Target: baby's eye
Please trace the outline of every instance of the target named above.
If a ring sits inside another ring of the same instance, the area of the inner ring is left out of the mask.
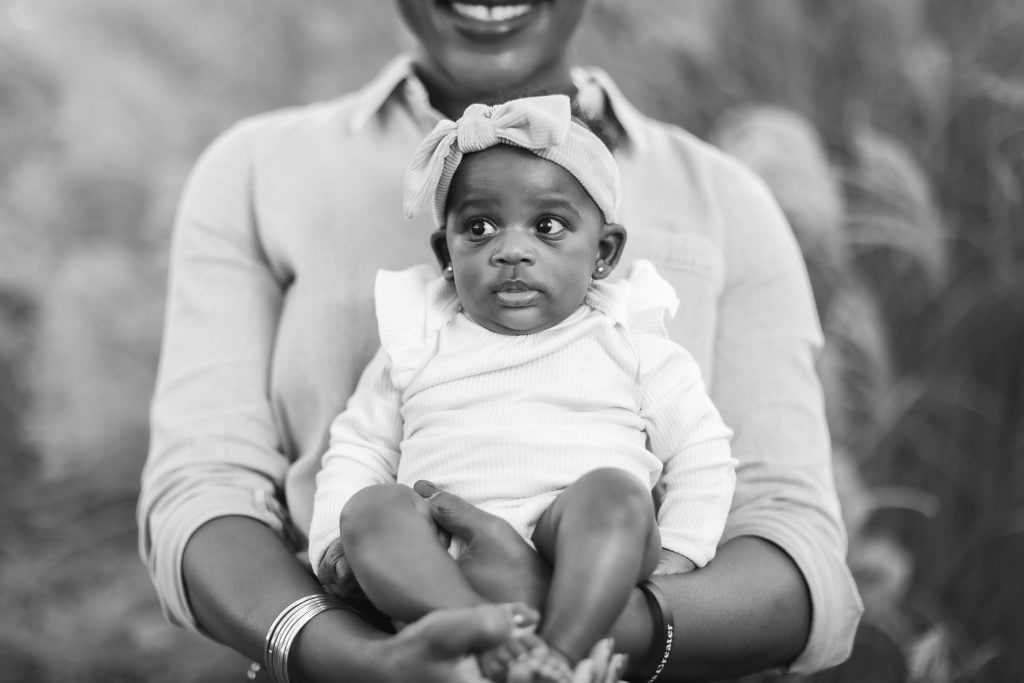
[[[481,237],[495,233],[497,229],[495,225],[486,219],[478,218],[472,219],[467,223],[467,230],[472,236]]]
[[[536,228],[537,232],[543,235],[555,235],[560,233],[567,229],[567,225],[560,219],[552,217],[547,217],[542,219],[537,223]]]

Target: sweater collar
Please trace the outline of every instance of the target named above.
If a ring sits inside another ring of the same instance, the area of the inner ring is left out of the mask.
[[[444,117],[430,103],[426,88],[415,72],[413,55],[406,53],[398,56],[385,66],[373,80],[357,93],[355,108],[349,124],[351,132],[356,133],[396,98],[403,101],[417,119],[425,122],[428,128]],[[580,90],[596,88],[603,95],[610,112],[622,127],[628,144],[634,146],[642,143],[642,115],[633,107],[618,89],[608,74],[599,68],[574,67],[571,75]]]

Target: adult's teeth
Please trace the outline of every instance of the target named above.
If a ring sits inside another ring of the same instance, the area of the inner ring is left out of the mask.
[[[527,3],[522,4],[489,6],[485,5],[453,2],[452,7],[455,12],[462,16],[479,21],[494,22],[505,21],[522,15],[530,11],[531,5]]]

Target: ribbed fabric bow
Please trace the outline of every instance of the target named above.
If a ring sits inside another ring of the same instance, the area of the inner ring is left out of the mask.
[[[502,143],[526,149],[565,168],[579,180],[605,214],[607,222],[613,222],[619,182],[617,168],[611,154],[599,139],[583,127],[572,123],[569,98],[562,94],[513,100],[494,106],[472,104],[458,121],[443,120],[428,134],[415,153],[406,173],[403,202],[406,217],[410,218],[433,202],[435,219],[439,226],[444,225],[446,202],[450,183],[465,153],[481,151]]]

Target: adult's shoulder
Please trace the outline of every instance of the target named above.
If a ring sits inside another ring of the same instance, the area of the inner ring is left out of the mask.
[[[753,201],[773,201],[765,183],[756,173],[741,161],[681,126],[639,114],[636,150],[639,155],[653,154],[693,176],[705,190],[722,198],[746,197]]]
[[[327,140],[343,139],[354,134],[355,123],[361,113],[359,92],[354,92],[331,99],[281,108],[248,116],[232,124],[215,138],[210,147],[244,147],[254,151],[275,151],[286,152],[307,145],[323,144]]]

